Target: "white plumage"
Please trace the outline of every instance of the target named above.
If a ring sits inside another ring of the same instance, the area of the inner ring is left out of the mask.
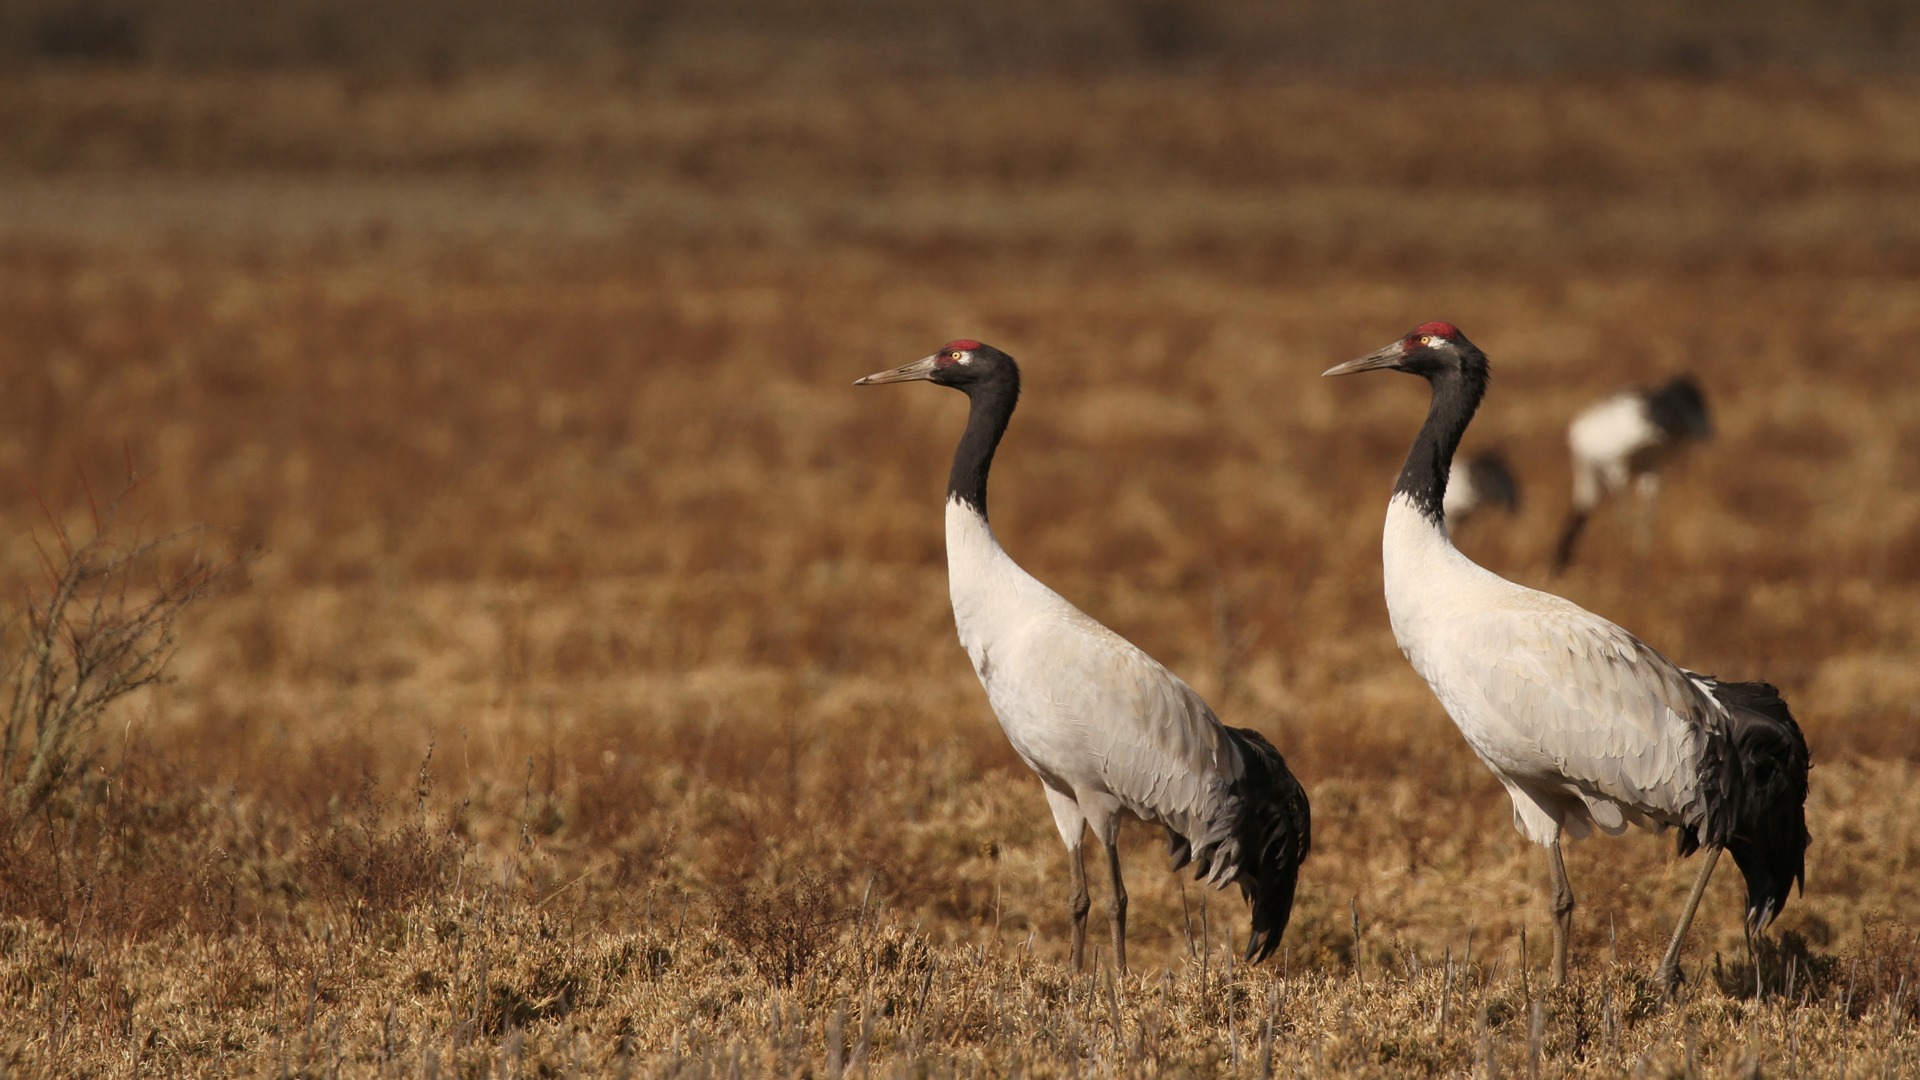
[[[1563,983],[1574,902],[1560,850],[1560,834],[1619,833],[1629,825],[1679,829],[1682,855],[1705,843],[1710,851],[1657,976],[1670,986],[1677,981],[1680,946],[1721,847],[1730,849],[1748,881],[1748,930],[1758,932],[1777,912],[1804,868],[1807,750],[1797,726],[1772,686],[1722,682],[1681,669],[1626,631],[1564,599],[1507,581],[1465,558],[1448,539],[1442,503],[1450,461],[1486,386],[1486,358],[1451,325],[1429,322],[1386,349],[1329,370],[1329,375],[1390,368],[1420,374],[1433,385],[1433,403],[1390,499],[1383,538],[1383,580],[1395,640],[1472,747],[1510,793],[1517,829],[1547,850],[1554,895],[1554,979]]]
[[[950,589],[959,637],[1013,748],[1046,784],[1064,838],[1075,847],[1084,821],[1108,845],[1117,835],[1121,810],[1165,824],[1214,857],[1198,869],[1210,885],[1223,886],[1235,877],[1237,852],[1230,825],[1219,813],[1244,771],[1238,753],[1226,743],[1223,726],[1194,690],[1142,651],[1085,614],[1025,572],[999,546],[985,520],[957,499],[946,504]]]
[[[1561,598],[1510,583],[1465,558],[1407,497],[1398,493],[1389,503],[1383,548],[1383,577],[1395,639],[1418,674],[1427,681],[1476,753],[1492,768],[1513,797],[1516,828],[1537,844],[1553,844],[1562,830],[1583,838],[1593,825],[1616,835],[1628,824],[1676,823],[1699,818],[1697,775],[1705,739],[1698,721],[1710,706],[1680,670],[1619,627]]]
[[[1011,745],[1040,779],[1074,871],[1072,964],[1082,964],[1087,901],[1082,843],[1089,825],[1107,852],[1113,888],[1109,909],[1116,967],[1125,970],[1125,892],[1116,845],[1124,812],[1166,826],[1176,869],[1191,859],[1198,877],[1217,888],[1237,881],[1254,908],[1247,955],[1257,961],[1274,951],[1289,916],[1299,864],[1308,851],[1310,827],[1306,797],[1273,746],[1257,733],[1223,726],[1196,692],[1145,653],[1085,614],[1022,569],[1002,550],[985,516],[985,488],[992,455],[1018,398],[1019,372],[1011,357],[975,341],[956,341],[921,361],[859,380],[863,384],[925,379],[964,390],[972,401],[969,422],[954,459],[945,514],[950,590],[958,634]]]

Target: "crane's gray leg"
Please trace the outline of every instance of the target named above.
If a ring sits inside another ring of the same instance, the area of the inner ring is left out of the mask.
[[[1650,471],[1640,475],[1635,482],[1637,517],[1635,529],[1635,551],[1637,558],[1643,561],[1648,557],[1651,550],[1654,531],[1654,521],[1659,485],[1658,474]]]
[[[1090,901],[1083,855],[1083,848],[1076,842],[1068,851],[1072,874],[1072,888],[1069,905],[1072,926],[1069,965],[1073,971],[1083,970],[1087,918],[1090,908]]]
[[[1056,822],[1056,826],[1068,850],[1072,880],[1072,891],[1069,904],[1072,929],[1069,964],[1077,972],[1083,965],[1086,921],[1090,906],[1083,855],[1083,841],[1087,819],[1074,797],[1043,784],[1043,788]]]
[[[1669,947],[1654,977],[1657,984],[1670,994],[1677,989],[1681,981],[1679,959],[1683,943],[1722,849],[1717,845],[1707,847],[1702,866],[1687,900]]]
[[[1573,556],[1575,545],[1606,488],[1606,479],[1593,464],[1576,457],[1573,470],[1571,500],[1569,511],[1553,553],[1552,572],[1557,574],[1566,570]]]
[[[1125,974],[1127,970],[1125,939],[1126,918],[1128,898],[1123,879],[1116,827],[1107,831],[1113,834],[1104,838],[1112,889],[1108,903],[1115,969],[1120,974]]]
[[[1577,507],[1569,510],[1553,552],[1551,570],[1555,575],[1564,572],[1569,566],[1579,537],[1588,521],[1589,511]]]
[[[1567,877],[1560,840],[1556,838],[1547,848],[1552,895],[1552,911],[1554,919],[1553,936],[1552,980],[1555,987],[1565,986],[1567,979],[1567,962],[1575,899]]]

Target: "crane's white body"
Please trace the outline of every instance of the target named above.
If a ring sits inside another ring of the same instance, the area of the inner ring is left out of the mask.
[[[1580,413],[1569,425],[1567,438],[1573,465],[1572,505],[1581,512],[1594,509],[1604,496],[1623,490],[1632,481],[1644,497],[1651,497],[1658,488],[1658,467],[1676,441],[1658,426],[1649,414],[1645,394],[1629,390],[1603,399]]]
[[[1698,779],[1706,744],[1705,717],[1724,709],[1698,680],[1617,626],[1559,597],[1510,582],[1472,562],[1402,494],[1389,503],[1383,543],[1385,593],[1395,640],[1475,751],[1506,787],[1513,802],[1516,828],[1541,846],[1556,843],[1562,829],[1575,837],[1587,835],[1592,826],[1617,835],[1630,823],[1653,828],[1697,822],[1704,811]]]
[[[1219,887],[1235,879],[1235,850],[1223,809],[1244,767],[1210,708],[1189,686],[1135,646],[1085,614],[1022,569],[1004,552],[984,518],[964,502],[950,499],[945,510],[951,600],[959,636],[1010,744],[1042,781],[1061,836],[1071,851],[1079,852],[1086,825],[1109,847],[1117,836],[1121,809],[1187,836],[1195,852],[1218,845],[1204,876]]]

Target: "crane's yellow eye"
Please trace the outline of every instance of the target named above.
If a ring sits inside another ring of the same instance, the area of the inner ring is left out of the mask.
[[[963,352],[956,350],[948,352],[948,359],[958,362],[963,358]]]
[[[1431,335],[1422,335],[1419,339],[1419,344],[1423,347],[1432,347],[1436,339]]]

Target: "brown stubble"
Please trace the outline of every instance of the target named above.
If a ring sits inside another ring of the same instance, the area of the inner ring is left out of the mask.
[[[1323,385],[1315,373],[1431,317],[1457,321],[1495,358],[1495,386],[1469,443],[1507,449],[1525,486],[1523,511],[1463,528],[1461,545],[1499,571],[1538,585],[1565,496],[1564,422],[1595,395],[1688,368],[1707,385],[1720,435],[1670,474],[1644,561],[1625,513],[1603,513],[1563,590],[1695,668],[1781,684],[1815,746],[1809,893],[1782,916],[1806,1009],[1743,998],[1737,875],[1722,872],[1696,930],[1692,1003],[1662,1014],[1636,994],[1692,872],[1647,836],[1574,845],[1575,992],[1547,998],[1541,1053],[1563,1068],[1759,1058],[1777,1072],[1911,1056],[1913,801],[1919,406],[1902,349],[1920,327],[1914,88],[1895,82],[1477,82],[1407,91],[1335,82],[1020,79],[967,88],[801,80],[779,96],[714,79],[623,91],[553,76],[343,88],[323,78],[43,77],[9,82],[0,222],[0,464],[63,507],[132,460],[156,526],[205,521],[260,552],[247,590],[194,614],[170,685],[113,729],[114,782],[4,855],[33,896],[9,907],[5,1047],[25,1066],[86,1071],[165,1060],[181,1071],[437,1061],[475,1071],[518,1053],[548,1065],[743,1061],[764,1072],[827,1064],[831,1029],[882,1064],[928,1058],[1053,1074],[1086,1056],[1109,1069],[1257,1068],[1269,1015],[1277,1070],[1461,1072],[1486,1055],[1521,1067],[1547,946],[1542,860],[1509,829],[1505,799],[1393,648],[1378,587],[1379,516],[1424,398],[1411,379]],[[1266,731],[1310,789],[1318,828],[1294,923],[1272,973],[1225,968],[1240,901],[1201,894],[1160,872],[1157,837],[1129,832],[1136,975],[1116,993],[1064,972],[1065,864],[1035,784],[1006,747],[951,636],[938,499],[964,402],[935,388],[845,385],[961,333],[1002,345],[1026,365],[1026,396],[993,478],[995,529],[1025,566],[1192,681],[1230,721]],[[37,510],[23,482],[0,487],[0,517],[22,536]],[[26,542],[0,549],[9,595],[34,571]]]

